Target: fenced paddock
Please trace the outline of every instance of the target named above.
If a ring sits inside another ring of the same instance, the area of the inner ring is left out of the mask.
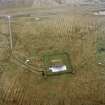
[[[70,55],[66,52],[62,52],[60,53],[56,51],[57,52],[53,52],[52,54],[47,53],[47,54],[43,56],[43,58],[45,66],[45,70],[44,71],[46,76],[49,75],[54,75],[57,74],[55,75],[59,74],[68,73],[72,73],[73,72],[72,65],[70,59]],[[59,65],[57,66],[62,65],[60,66],[65,65],[66,66],[66,70],[61,71],[57,72],[53,72],[48,69],[51,67]]]

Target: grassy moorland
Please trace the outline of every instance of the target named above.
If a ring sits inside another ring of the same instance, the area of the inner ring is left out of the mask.
[[[14,17],[11,22],[13,37],[13,50],[8,52],[6,51],[4,52],[11,55],[8,57],[8,60],[4,58],[1,61],[1,72],[0,79],[1,77],[0,84],[0,101],[1,105],[104,105],[105,103],[105,91],[104,87],[105,85],[105,77],[104,67],[98,66],[96,59],[96,54],[97,38],[101,34],[103,34],[102,28],[104,28],[105,26],[103,25],[104,21],[104,17],[95,16],[87,14],[81,13],[77,13],[77,14],[73,12],[69,12],[57,14],[43,15],[33,16]],[[42,56],[47,53],[51,53],[53,52],[66,52],[70,55],[71,63],[75,72],[74,74],[70,74],[66,75],[66,74],[58,76],[52,76],[45,79],[42,77],[40,73],[36,73],[36,71],[44,70]],[[25,64],[25,62],[28,58],[31,61]]]

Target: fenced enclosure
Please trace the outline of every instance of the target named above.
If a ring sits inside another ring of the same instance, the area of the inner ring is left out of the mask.
[[[68,53],[64,52],[58,53],[59,52],[54,52],[51,54],[47,54],[43,56],[43,58],[45,65],[46,69],[44,70],[46,77],[48,75],[52,75],[56,74],[57,76],[57,74],[68,73],[72,73],[73,72],[72,65],[70,59],[70,55]]]
[[[90,39],[86,40],[88,34],[89,35],[91,31],[92,33],[97,35],[96,31],[97,27],[98,26],[93,23],[92,24],[88,23],[84,24],[86,21],[84,20],[82,24],[81,21],[78,25],[73,18],[75,17],[71,17],[69,20],[69,15],[60,14],[52,13],[53,14],[49,13],[44,15],[38,14],[37,16],[34,14],[24,16],[14,17],[13,22],[11,22],[12,28],[14,35],[15,39],[16,37],[17,39],[13,52],[17,57],[18,58],[20,57],[23,63],[24,62],[28,59],[30,60],[30,65],[37,67],[39,67],[39,65],[42,67],[44,66],[42,59],[41,59],[44,54],[58,51],[59,52],[68,52],[68,53],[70,56],[72,52],[73,54],[73,46],[75,46],[75,52],[76,50],[80,51],[77,53],[80,54],[79,56],[75,56],[78,60],[77,59],[78,63],[82,62],[82,57],[86,60],[88,55],[84,55],[91,52],[84,49],[88,47],[89,47],[88,41],[90,43],[91,40]],[[91,36],[94,37],[94,41],[96,40],[96,36]],[[40,68],[42,69],[44,68]],[[81,59],[80,57],[81,56]]]

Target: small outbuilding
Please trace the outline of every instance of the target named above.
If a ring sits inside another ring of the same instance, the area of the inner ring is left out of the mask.
[[[65,65],[54,65],[56,66],[49,67],[49,72],[51,70],[53,72],[57,72],[66,71],[67,70],[67,66]]]

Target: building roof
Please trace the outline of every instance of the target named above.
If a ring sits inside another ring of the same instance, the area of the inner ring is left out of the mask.
[[[66,71],[67,69],[66,65],[58,65],[50,67],[49,66],[49,70],[53,72],[57,72]]]

